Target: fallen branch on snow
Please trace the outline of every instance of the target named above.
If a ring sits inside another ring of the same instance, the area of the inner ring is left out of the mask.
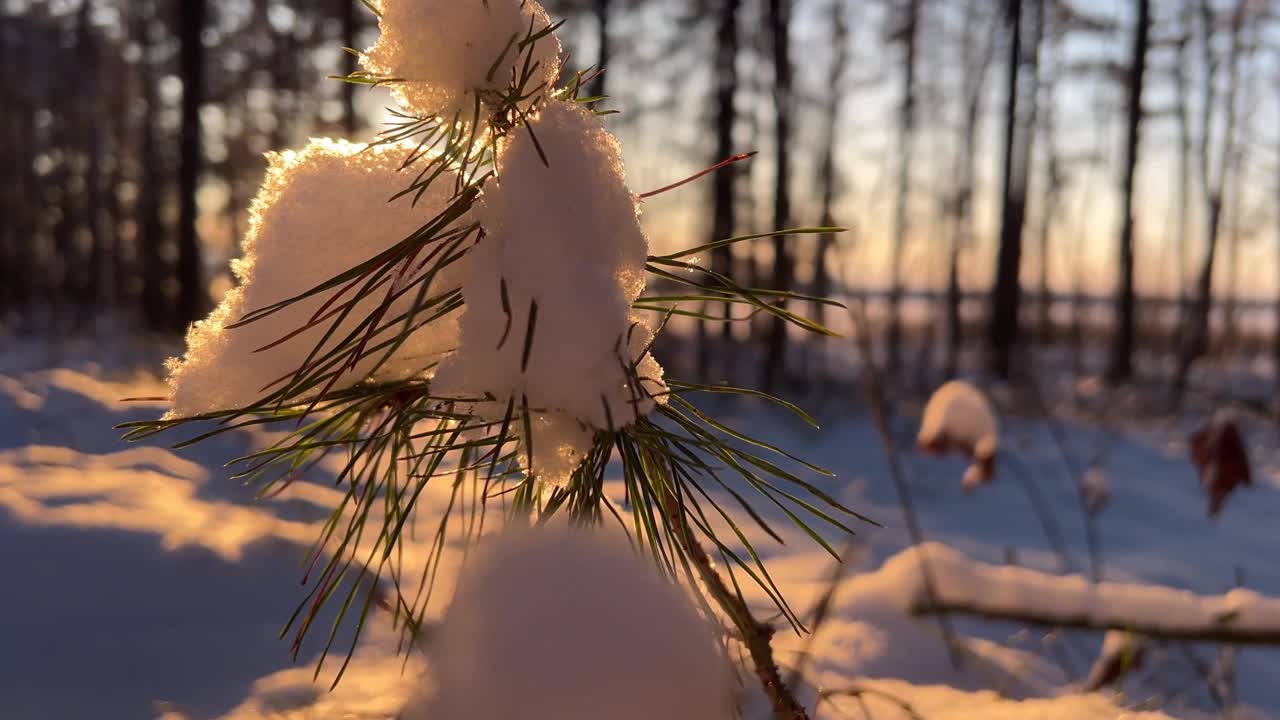
[[[936,582],[932,594],[918,581],[904,583],[903,608],[914,615],[961,614],[1033,625],[1102,631],[1121,630],[1152,638],[1246,645],[1280,645],[1280,599],[1241,589],[1210,596],[1162,586],[1113,582],[1092,583],[1080,575],[1056,576],[1020,567],[994,566],[972,560],[946,546],[930,543],[917,550],[927,553]],[[902,553],[885,564],[916,564],[914,554]],[[917,569],[905,567],[901,570],[903,578],[919,578]]]

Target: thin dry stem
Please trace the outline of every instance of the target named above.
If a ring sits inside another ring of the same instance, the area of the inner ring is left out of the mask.
[[[726,614],[737,628],[754,666],[755,672],[772,706],[775,720],[809,720],[809,715],[784,681],[773,655],[771,644],[774,629],[754,617],[743,599],[728,588],[717,571],[686,520],[682,503],[669,482],[662,493],[662,508],[665,520],[673,530],[689,561],[693,565],[711,597]]]

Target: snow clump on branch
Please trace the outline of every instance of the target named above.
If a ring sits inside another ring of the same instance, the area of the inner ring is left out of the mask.
[[[325,308],[342,286],[328,290],[232,329],[245,315],[302,294],[395,246],[448,206],[452,179],[434,182],[414,207],[410,198],[387,201],[404,188],[403,175],[396,171],[413,144],[362,145],[318,138],[299,151],[270,154],[267,176],[251,207],[249,228],[243,242],[243,256],[231,263],[239,285],[229,291],[208,318],[194,324],[187,334],[185,356],[167,361],[173,418],[248,406],[284,386],[332,326],[343,306],[356,296],[355,288]],[[422,325],[435,310],[420,310],[412,321],[421,325],[378,371],[379,380],[402,379],[424,373],[459,341],[456,311]],[[422,251],[409,274],[397,280],[402,287],[425,281],[436,262],[457,254],[458,258],[431,277],[425,298],[436,298],[460,287],[464,272],[460,245],[447,253],[448,241]],[[321,347],[331,350],[369,318],[386,298],[390,287],[385,284],[377,292],[365,293]],[[391,303],[378,327],[385,328],[369,342],[369,349],[398,335],[420,289],[415,284]],[[346,388],[368,377],[386,351],[371,353],[342,374],[333,388]],[[440,251],[423,266],[432,250]],[[320,310],[320,322],[311,322]]]
[[[434,392],[438,396],[495,397],[475,411],[501,417],[508,407],[535,409],[560,439],[545,448],[548,466],[528,468],[550,482],[562,483],[590,448],[591,433],[564,430],[575,423],[597,430],[620,428],[651,412],[666,389],[661,368],[648,352],[654,331],[629,308],[644,289],[648,242],[639,222],[637,198],[627,189],[618,141],[592,112],[578,103],[553,101],[525,128],[518,129],[500,151],[497,181],[487,186],[474,211],[486,234],[471,252],[470,271],[462,290],[466,303],[461,323],[462,341],[459,351],[441,364]],[[534,433],[534,465],[538,465],[540,438]]]
[[[965,472],[963,483],[965,490],[971,490],[990,481],[994,474],[999,441],[998,425],[990,401],[979,389],[964,381],[957,380],[945,383],[934,392],[926,405],[917,439],[917,445],[924,452],[940,455],[955,451],[970,460],[972,464]]]
[[[560,43],[553,33],[546,32],[551,24],[546,10],[535,0],[381,0],[375,4],[380,14],[379,26],[381,34],[376,43],[360,56],[363,67],[376,77],[385,78],[398,104],[416,115],[468,122],[474,117],[476,97],[483,101],[488,93],[504,94],[514,83],[524,88],[528,97],[520,111],[529,113],[534,97],[550,92],[560,75]]]

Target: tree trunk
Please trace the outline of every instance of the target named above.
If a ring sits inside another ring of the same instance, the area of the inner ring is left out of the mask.
[[[821,224],[825,227],[835,226],[834,205],[837,192],[836,154],[839,135],[839,123],[845,70],[849,60],[849,29],[842,0],[833,0],[830,5],[833,53],[827,84],[827,102],[821,161],[818,180],[821,196]],[[828,260],[836,240],[835,234],[824,234],[819,237],[814,256],[814,281],[813,296],[825,299],[831,293]],[[812,306],[814,319],[825,326],[827,305],[815,301]],[[825,376],[825,364],[820,364],[816,369],[820,378]],[[819,337],[820,350],[826,346],[826,337]],[[824,356],[819,352],[819,364]]]
[[[1039,286],[1037,307],[1039,315],[1037,325],[1038,342],[1046,346],[1053,342],[1053,321],[1052,314],[1053,298],[1050,279],[1052,263],[1052,246],[1054,225],[1057,219],[1060,194],[1063,184],[1062,169],[1058,151],[1056,109],[1057,67],[1051,74],[1047,73],[1043,81],[1044,107],[1039,114],[1042,118],[1041,129],[1047,165],[1039,229]]]
[[[8,76],[0,76],[0,102],[8,111],[0,115],[0,328],[4,328],[9,315],[20,311],[23,301],[16,283],[25,271],[18,264],[18,248],[20,244],[20,218],[25,215],[25,209],[18,195],[21,191],[25,169],[24,140],[21,136],[21,118],[29,112],[20,99],[19,90]],[[20,60],[20,50],[10,41],[9,16],[0,15],[0,63],[13,68]]]
[[[102,222],[104,208],[102,179],[103,134],[104,130],[102,121],[96,117],[102,111],[99,101],[103,85],[99,76],[99,68],[104,59],[99,57],[90,16],[90,0],[83,0],[77,24],[77,59],[82,77],[79,95],[79,144],[83,159],[80,168],[82,172],[84,224],[90,239],[89,252],[80,271],[77,289],[82,310],[77,316],[77,325],[82,327],[89,315],[101,310],[103,276],[106,254],[106,232]]]
[[[1239,306],[1238,285],[1240,248],[1245,230],[1243,226],[1243,211],[1244,183],[1248,173],[1245,154],[1239,147],[1233,154],[1231,165],[1231,175],[1229,183],[1224,189],[1224,193],[1230,196],[1230,230],[1227,247],[1227,287],[1222,299],[1223,349],[1229,353],[1240,338],[1237,332],[1236,321],[1238,317]],[[1244,97],[1244,104],[1248,106],[1249,97]]]
[[[719,162],[733,155],[735,150],[734,133],[737,122],[736,98],[739,86],[737,63],[739,52],[739,28],[737,20],[742,0],[723,0],[717,24],[714,64],[714,81],[716,104],[715,126],[716,148],[712,162]],[[712,179],[713,209],[711,241],[733,237],[736,227],[736,195],[738,171],[737,163],[717,171]],[[712,350],[706,327],[706,321],[699,319],[698,324],[699,341],[697,359],[699,378],[709,380]],[[717,272],[733,275],[733,248],[726,246],[712,250],[712,269]],[[722,349],[727,364],[732,354],[727,349],[732,339],[732,327],[728,320],[731,308],[724,306],[725,320],[720,329]],[[732,376],[732,368],[726,367],[726,376]]]
[[[989,30],[979,46],[979,30],[984,24],[976,9],[980,0],[974,0],[967,4],[962,54],[965,69],[964,92],[965,112],[957,140],[958,154],[955,169],[953,195],[951,199],[952,225],[948,264],[948,276],[945,313],[947,333],[943,372],[947,378],[954,378],[958,371],[960,350],[964,334],[962,313],[963,297],[960,282],[959,263],[962,252],[972,235],[972,202],[974,193],[976,148],[983,90],[995,47],[994,34]]]
[[[137,146],[138,162],[141,167],[139,190],[136,209],[138,232],[136,243],[141,273],[141,299],[143,315],[150,330],[158,332],[168,329],[172,324],[170,312],[171,301],[165,286],[169,271],[163,253],[167,244],[165,228],[161,216],[161,199],[163,183],[162,156],[157,135],[157,117],[162,113],[158,92],[158,72],[153,66],[153,48],[156,43],[151,26],[156,7],[153,1],[146,9],[136,10],[134,32],[140,45],[140,79],[144,109],[140,114],[141,138]]]
[[[339,8],[339,16],[342,28],[343,44],[345,48],[357,50],[359,24],[356,6],[361,0],[338,0]],[[355,136],[358,125],[355,97],[356,85],[345,81],[342,86],[343,128],[348,139]],[[343,74],[349,76],[357,70],[357,58],[351,52],[343,52]]]
[[[1006,21],[1011,35],[1008,72],[1008,94],[1005,117],[1004,185],[1001,214],[1001,230],[996,272],[996,280],[991,299],[989,367],[992,373],[1002,379],[1009,379],[1013,351],[1019,340],[1021,291],[1019,278],[1022,254],[1022,236],[1025,222],[1026,194],[1036,106],[1035,81],[1038,65],[1037,58],[1043,19],[1043,0],[1026,0],[1035,17],[1028,19],[1024,10],[1024,0],[1007,0]],[[1024,21],[1032,24],[1032,41],[1025,44],[1023,36]],[[1029,66],[1027,82],[1020,80],[1024,60]]]
[[[779,230],[786,229],[791,223],[790,194],[789,190],[792,96],[792,70],[789,46],[791,0],[768,0],[769,25],[773,44],[775,133],[775,177],[773,226]],[[773,317],[763,372],[762,385],[766,391],[772,391],[784,373],[787,338],[787,323],[780,318]],[[793,276],[792,259],[787,245],[789,238],[781,236],[774,238],[773,290],[790,291]],[[785,300],[779,299],[778,304],[786,306]]]
[[[180,41],[180,75],[183,84],[180,147],[178,251],[176,269],[178,292],[175,304],[174,329],[183,332],[188,325],[201,317],[209,304],[203,278],[198,222],[197,195],[203,167],[200,110],[203,103],[205,80],[205,54],[201,37],[205,24],[206,0],[186,0],[181,6],[178,21]]]
[[[1235,135],[1237,120],[1237,96],[1239,81],[1240,38],[1246,0],[1240,0],[1233,15],[1228,62],[1228,81],[1225,99],[1225,117],[1221,125],[1220,159],[1221,166],[1215,180],[1210,157],[1210,135],[1213,124],[1217,61],[1213,58],[1212,41],[1216,15],[1208,0],[1201,0],[1200,10],[1204,36],[1202,43],[1205,68],[1202,90],[1200,147],[1202,189],[1206,207],[1206,253],[1197,279],[1190,326],[1181,351],[1174,381],[1175,398],[1180,399],[1186,388],[1190,371],[1196,360],[1208,350],[1211,332],[1210,319],[1213,291],[1213,278],[1223,212],[1223,194],[1228,164],[1235,150]]]
[[[610,50],[609,25],[611,0],[593,0],[593,7],[596,18],[597,40],[598,51],[597,58],[597,73],[590,86],[588,96],[599,97],[605,95],[607,86],[607,68],[610,61]]]
[[[891,259],[890,285],[888,299],[887,369],[892,373],[901,366],[902,322],[901,318],[902,264],[909,224],[910,185],[916,118],[916,61],[921,0],[906,0],[906,12],[900,32],[904,49],[902,94],[899,109],[899,161]]]
[[[1280,281],[1276,290],[1274,326],[1273,331],[1273,371],[1277,385],[1280,386]],[[1280,277],[1280,213],[1276,213],[1275,226],[1277,246],[1277,259],[1276,270]],[[1275,208],[1280,208],[1280,163],[1276,163],[1275,196]],[[1280,71],[1276,73],[1276,95],[1280,97]],[[1280,136],[1277,136],[1277,157],[1280,157]],[[1280,403],[1277,403],[1277,411],[1280,412]]]
[[[1107,378],[1114,384],[1132,379],[1135,324],[1135,277],[1134,204],[1136,168],[1139,160],[1140,133],[1143,116],[1142,100],[1151,17],[1150,0],[1137,0],[1137,23],[1135,27],[1127,88],[1127,104],[1125,158],[1123,167],[1121,225],[1119,244],[1119,280],[1115,299],[1114,332]]]
[[[1180,11],[1180,35],[1177,42],[1174,69],[1179,160],[1178,161],[1177,222],[1178,226],[1176,243],[1178,303],[1175,322],[1177,330],[1172,334],[1174,339],[1173,352],[1177,353],[1183,341],[1184,328],[1189,324],[1188,262],[1189,228],[1190,224],[1189,215],[1191,180],[1191,161],[1192,149],[1188,67],[1191,60],[1188,50],[1191,38],[1192,24],[1190,13],[1190,0],[1182,0]]]

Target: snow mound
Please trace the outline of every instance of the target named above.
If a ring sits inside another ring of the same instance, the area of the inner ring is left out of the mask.
[[[249,313],[305,292],[392,247],[426,224],[448,205],[453,182],[448,177],[435,181],[415,205],[408,197],[389,202],[409,181],[398,169],[414,144],[358,145],[339,140],[314,139],[303,150],[272,154],[266,178],[251,208],[250,226],[243,243],[243,256],[231,264],[240,285],[229,291],[211,315],[188,330],[186,355],[168,361],[172,416],[180,417],[247,406],[280,386],[274,384],[295,372],[332,326],[336,313],[276,347],[257,351],[305,326],[338,289],[325,291],[245,326],[228,328]],[[381,378],[402,379],[427,371],[441,354],[457,346],[457,316],[449,314],[417,330],[378,373]],[[358,302],[323,347],[330,350],[356,329],[388,295],[387,286]],[[385,315],[381,325],[390,325],[368,345],[372,347],[398,333],[403,324],[390,322],[410,310],[418,292],[416,288],[402,294]],[[465,256],[429,279],[428,299],[460,288]],[[367,377],[382,355],[377,353],[359,363],[344,375],[334,388],[347,387]],[[437,245],[424,250],[407,276],[397,281],[402,288],[412,281],[424,281],[431,267],[418,267],[431,252],[445,249]],[[355,292],[350,292],[325,312],[341,307]],[[427,313],[419,313],[414,322],[423,322]]]
[[[523,72],[527,55],[533,80],[526,85],[526,93],[541,85],[544,91],[553,87],[560,73],[560,41],[551,33],[535,41],[531,50],[519,48],[517,44],[551,25],[546,9],[532,0],[379,0],[381,34],[375,44],[363,53],[360,60],[366,70],[378,76],[392,78],[389,86],[397,103],[414,114],[468,122],[474,117],[476,97],[483,100],[486,92],[503,92],[511,85],[513,76]]]
[[[525,402],[540,413],[565,415],[564,424],[575,421],[599,430],[623,427],[653,410],[656,396],[665,392],[661,368],[648,353],[654,331],[628,308],[644,289],[648,242],[639,222],[637,198],[627,189],[618,141],[597,116],[574,102],[552,102],[531,124],[531,129],[520,129],[501,151],[497,183],[487,188],[474,211],[487,234],[471,253],[470,273],[462,289],[466,305],[461,321],[460,351],[441,364],[435,391],[440,396],[497,398],[484,414],[501,416],[512,399],[518,409]],[[555,445],[557,457],[582,456],[589,448],[589,434],[580,434],[580,444]],[[554,462],[556,472],[542,471],[545,480],[564,481],[563,465]]]
[[[620,534],[561,527],[544,527],[504,533],[483,543],[459,580],[458,590],[442,622],[426,641],[436,690],[410,703],[401,716],[406,720],[655,720],[727,720],[732,717],[732,673],[708,626],[681,589],[660,577],[646,559],[635,554]]]
[[[999,443],[998,426],[993,408],[986,395],[968,382],[958,380],[945,383],[934,392],[926,405],[917,439],[919,449],[936,454],[958,452],[974,463],[965,473],[963,481],[965,489],[971,489],[990,481],[994,471],[994,465]]]
[[[157,448],[134,448],[106,455],[93,455],[69,448],[35,445],[0,452],[0,508],[25,525],[54,528],[111,529],[157,536],[166,550],[201,547],[231,562],[239,560],[250,545],[271,537],[304,547],[313,540],[318,529],[313,525],[281,519],[259,508],[203,499],[199,490],[209,477],[206,469]]]

